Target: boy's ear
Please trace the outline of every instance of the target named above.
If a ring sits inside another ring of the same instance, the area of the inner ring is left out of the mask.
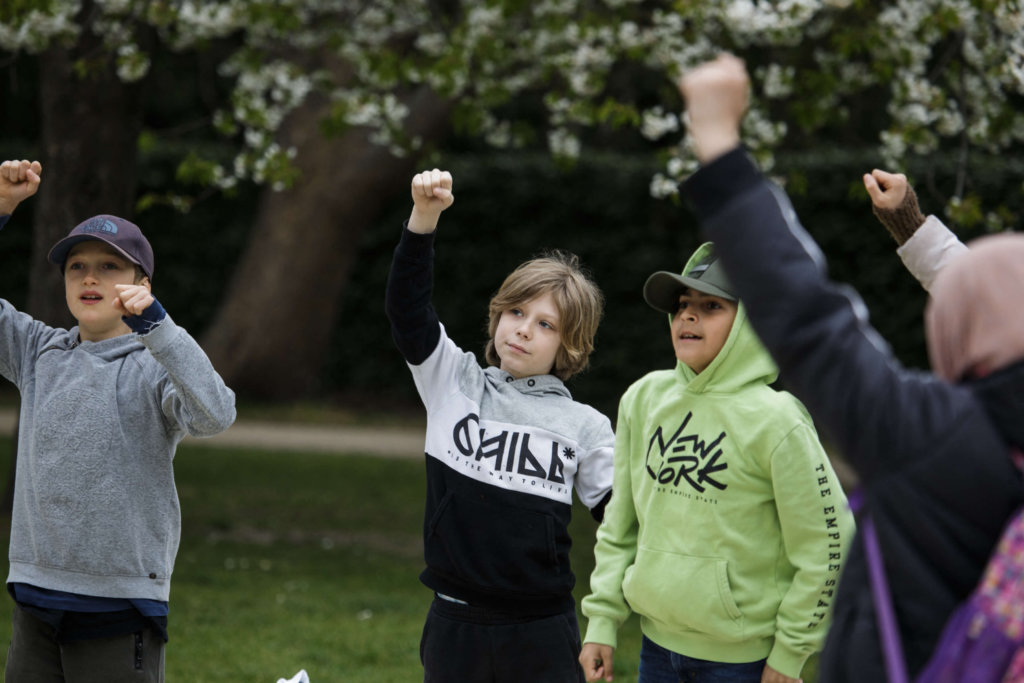
[[[151,282],[148,276],[143,275],[137,282],[137,284],[146,288],[150,291],[152,291]]]

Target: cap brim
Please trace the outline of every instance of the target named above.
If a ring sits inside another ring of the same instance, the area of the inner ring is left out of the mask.
[[[132,257],[119,247],[96,234],[79,234],[66,237],[59,241],[53,246],[48,254],[48,261],[53,264],[62,267],[67,259],[69,253],[73,247],[82,242],[89,241],[100,241],[114,249],[123,257],[130,262],[138,266],[143,267],[136,259]]]
[[[671,315],[675,313],[678,307],[680,295],[687,289],[692,289],[702,293],[723,298],[729,301],[736,302],[736,297],[720,288],[700,280],[665,271],[660,271],[651,275],[646,282],[643,291],[645,301],[653,308]]]

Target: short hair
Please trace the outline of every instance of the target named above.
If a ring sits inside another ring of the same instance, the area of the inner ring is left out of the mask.
[[[510,273],[490,301],[489,308],[488,340],[485,350],[485,359],[490,366],[500,366],[500,360],[494,342],[494,336],[502,313],[515,306],[523,304],[547,293],[551,293],[559,314],[560,345],[551,373],[564,381],[583,370],[587,367],[604,306],[603,295],[598,287],[580,265],[579,258],[574,254],[554,249],[523,263]]]

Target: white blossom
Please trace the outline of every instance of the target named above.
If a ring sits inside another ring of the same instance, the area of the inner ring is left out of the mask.
[[[447,40],[445,34],[439,32],[425,33],[416,37],[416,47],[426,54],[435,57],[443,54],[446,47]]]
[[[886,166],[893,167],[899,167],[903,165],[907,147],[905,138],[901,135],[892,131],[885,130],[880,133],[880,139],[882,144],[881,153]]]
[[[578,10],[578,0],[542,0],[533,3],[532,10],[533,14],[537,17],[543,17],[553,15],[569,16],[575,14]]]
[[[636,23],[631,21],[624,21],[619,25],[616,40],[623,49],[629,50],[640,47],[645,46],[649,44],[647,37],[640,29]]]
[[[670,178],[660,173],[656,173],[652,178],[649,187],[649,191],[652,197],[663,199],[673,195],[678,194],[678,183]]]
[[[150,61],[148,55],[141,53],[135,44],[128,44],[120,47],[117,51],[117,58],[116,60],[118,77],[125,82],[133,82],[141,80],[147,73],[150,65]]]
[[[940,110],[935,118],[935,128],[942,136],[951,137],[958,134],[964,130],[964,119],[955,102],[950,104],[952,105]]]
[[[795,75],[795,69],[791,66],[785,67],[772,63],[762,70],[761,79],[763,83],[763,91],[766,97],[778,99],[788,96],[793,92],[793,82]]]
[[[680,178],[685,174],[692,171],[683,160],[676,156],[672,156],[666,164],[666,168],[671,177],[676,178]]]
[[[665,112],[660,105],[643,112],[641,130],[642,135],[649,140],[657,140],[669,133],[677,132],[680,127],[679,119],[676,113],[672,112]]]
[[[508,121],[502,121],[493,125],[487,129],[484,136],[487,143],[492,146],[498,148],[506,148],[511,146],[513,142],[511,131],[511,127]]]
[[[110,14],[121,14],[125,13],[131,8],[132,0],[95,0],[96,5],[100,7]]]
[[[778,144],[785,135],[787,128],[786,121],[772,121],[762,110],[752,105],[743,121],[743,133],[748,145],[770,148]]]
[[[554,157],[570,160],[576,160],[579,156],[581,147],[579,139],[565,128],[557,128],[548,132],[548,145]]]
[[[651,193],[665,192],[694,167],[693,152],[680,120],[680,102],[666,82],[727,47],[742,53],[752,45],[752,107],[744,121],[744,140],[767,169],[773,150],[787,143],[786,122],[769,116],[799,103],[804,125],[845,125],[851,103],[870,92],[885,119],[878,141],[881,154],[892,161],[963,143],[974,149],[1005,151],[1024,143],[1024,114],[1012,109],[1024,93],[1024,11],[1020,0],[892,0],[883,4],[844,0],[700,0],[680,4],[667,0],[538,0],[528,3],[482,0],[462,4],[463,14],[445,17],[434,3],[403,0],[179,0],[167,3],[95,0],[89,18],[121,80],[137,81],[149,75],[151,55],[143,48],[145,31],[156,30],[160,45],[179,51],[228,36],[239,37],[237,52],[222,64],[217,76],[232,89],[229,101],[218,104],[211,123],[241,147],[231,164],[212,165],[211,183],[226,188],[246,177],[276,183],[294,150],[276,147],[279,127],[315,92],[331,100],[336,123],[365,128],[367,137],[395,154],[407,154],[423,142],[409,139],[410,120],[415,116],[396,94],[425,86],[459,105],[475,135],[501,149],[521,143],[508,104],[520,97],[541,97],[549,115],[540,138],[557,158],[574,159],[580,154],[579,130],[609,122],[632,126],[669,161],[651,183]],[[0,27],[0,50],[37,53],[56,43],[73,44],[80,35],[81,0],[51,0]],[[665,76],[663,92],[634,92],[608,76],[623,73],[628,63]],[[837,50],[832,36],[851,22],[862,22],[873,40],[852,50]]]
[[[0,48],[12,51],[25,50],[33,53],[41,51],[47,47],[51,41],[62,41],[75,39],[81,30],[74,20],[79,8],[79,2],[71,2],[65,0],[54,3],[51,13],[35,10],[28,13],[18,25],[0,24]]]

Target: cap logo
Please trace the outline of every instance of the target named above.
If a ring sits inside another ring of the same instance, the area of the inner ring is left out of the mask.
[[[81,226],[81,233],[87,233],[104,232],[115,236],[118,232],[118,226],[108,219],[98,219],[90,220]]]
[[[708,270],[710,264],[702,264],[693,268],[686,276],[692,277],[698,279]]]

